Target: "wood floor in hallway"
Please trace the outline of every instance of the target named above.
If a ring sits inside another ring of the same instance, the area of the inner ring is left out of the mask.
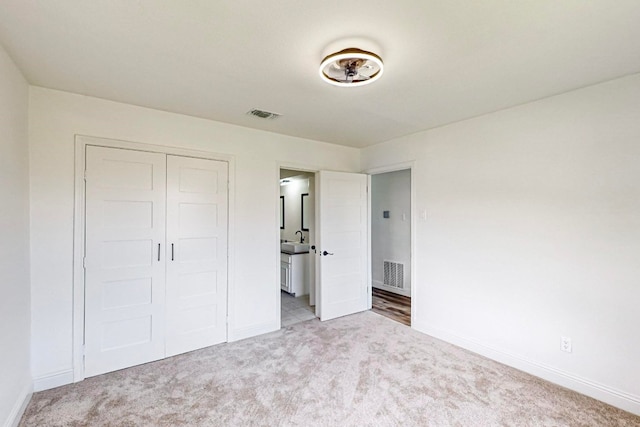
[[[372,311],[379,314],[392,319],[408,326],[411,326],[411,298],[375,288],[372,288]]]

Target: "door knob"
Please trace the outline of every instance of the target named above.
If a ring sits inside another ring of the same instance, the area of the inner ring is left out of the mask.
[[[324,256],[331,255],[335,255],[332,253],[330,253],[326,251],[323,251],[322,254]]]

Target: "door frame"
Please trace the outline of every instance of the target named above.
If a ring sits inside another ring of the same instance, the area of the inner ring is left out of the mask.
[[[274,181],[275,187],[274,191],[276,195],[274,200],[278,200],[280,196],[280,169],[287,169],[314,174],[314,188],[315,200],[314,207],[315,213],[314,217],[316,221],[314,225],[314,236],[317,236],[318,231],[317,224],[318,213],[317,194],[317,175],[320,170],[316,167],[286,162],[277,162],[276,167],[276,178]],[[281,290],[280,283],[281,279],[280,262],[280,245],[279,243],[275,252],[277,277],[275,292],[276,306],[275,316],[277,320],[278,329],[282,329],[281,318]],[[314,313],[317,318],[320,317],[321,306],[318,297],[318,272],[316,267],[316,282],[315,286],[316,296],[315,300],[316,304]],[[273,241],[280,242],[280,231],[278,227],[274,227],[276,237]],[[276,224],[279,224],[279,204],[276,203]],[[314,258],[308,261],[316,263],[317,260]],[[309,255],[312,256],[311,250]]]
[[[415,298],[416,294],[415,290],[416,264],[415,256],[416,228],[417,220],[415,200],[415,161],[409,161],[400,163],[368,169],[364,171],[369,177],[369,192],[368,196],[369,202],[369,215],[371,215],[371,176],[379,174],[404,170],[410,170],[410,224],[411,228],[410,237],[410,251],[411,269],[410,273],[411,283],[411,329],[417,323]],[[372,299],[371,295],[373,287],[371,265],[371,245],[369,248],[369,272],[371,292],[369,292],[370,308]],[[372,234],[371,226],[372,222],[370,217],[369,224],[369,242],[371,242]]]
[[[78,382],[85,379],[84,370],[84,339],[85,327],[84,320],[85,302],[85,285],[83,260],[85,251],[85,158],[87,146],[97,146],[150,152],[228,162],[228,186],[227,195],[228,199],[227,248],[227,317],[226,334],[228,343],[233,324],[234,317],[230,315],[229,308],[233,307],[234,295],[234,270],[230,268],[235,262],[233,249],[235,238],[234,232],[235,226],[235,157],[230,155],[205,151],[112,139],[75,134],[74,166],[75,167],[74,186],[73,249],[73,300],[72,315],[73,381]]]

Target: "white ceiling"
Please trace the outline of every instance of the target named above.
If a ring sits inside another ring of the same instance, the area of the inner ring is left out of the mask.
[[[286,134],[357,147],[362,147],[640,71],[640,0],[357,0],[302,2],[298,0],[258,1],[183,0],[175,1],[144,0],[0,0],[0,40],[31,84]],[[385,60],[385,75],[375,84],[356,88],[337,88],[320,81],[317,68],[325,54],[348,47],[374,50]],[[263,120],[244,114],[253,107],[283,114],[278,120]]]

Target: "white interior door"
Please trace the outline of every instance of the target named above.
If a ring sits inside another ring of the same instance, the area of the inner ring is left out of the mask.
[[[319,209],[317,244],[319,265],[320,320],[327,320],[369,309],[368,286],[368,223],[367,176],[362,174],[320,171],[318,183]]]
[[[227,313],[227,223],[228,201],[227,191],[228,169],[226,162],[169,155],[167,161],[167,316],[166,356],[170,356],[227,341],[226,317]]]
[[[91,146],[86,147],[86,223],[85,266],[85,376],[91,376],[159,359],[164,357],[165,246],[165,190],[166,156],[162,154]]]

